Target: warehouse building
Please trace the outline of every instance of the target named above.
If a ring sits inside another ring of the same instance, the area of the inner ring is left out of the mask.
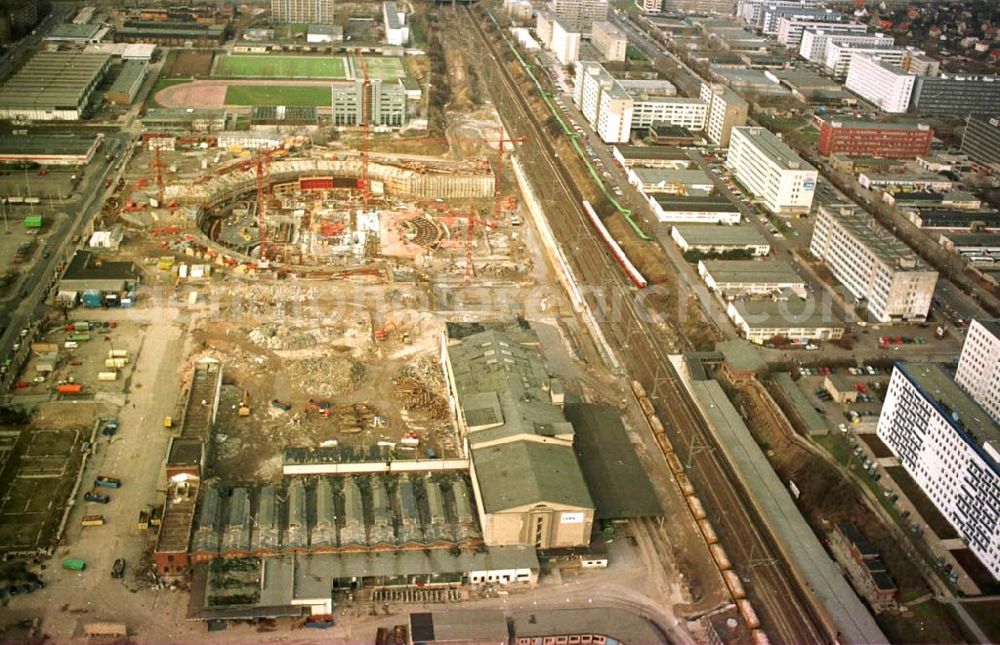
[[[749,226],[674,225],[671,231],[671,237],[684,253],[691,251],[706,254],[720,254],[738,251],[743,251],[758,257],[769,255],[771,251],[771,246],[765,237],[754,228]]]
[[[1000,507],[997,503],[997,492],[1000,488],[1000,429],[987,412],[952,380],[940,365],[928,363],[897,363],[889,381],[876,432],[911,477],[953,527],[995,580],[1000,580]],[[995,365],[996,355],[987,358]]]
[[[406,90],[401,82],[385,82],[380,79],[371,79],[369,90],[368,104],[370,109],[369,115],[364,115],[364,104],[365,82],[361,80],[337,82],[332,84],[332,118],[335,126],[358,126],[367,121],[372,127],[399,128],[406,125],[408,119]]]
[[[714,193],[714,183],[707,173],[698,168],[692,168],[679,170],[656,168],[629,168],[626,173],[629,183],[633,185],[646,197],[656,194],[681,195],[697,195],[706,196]]]
[[[135,60],[140,61],[151,62],[158,48],[156,44],[134,43],[120,43],[104,42],[99,44],[87,45],[84,49],[84,53],[91,54],[104,54],[126,61]]]
[[[732,169],[737,180],[763,202],[763,206],[772,213],[783,215],[808,213],[812,204],[818,176],[817,170],[803,160],[772,132],[762,127],[738,127],[733,129],[729,152],[726,164]]]
[[[54,52],[42,51],[37,53],[19,70],[0,87],[0,118],[16,120],[78,120],[83,118],[89,107],[95,89],[101,82],[110,67],[110,56],[98,54],[87,54],[75,52]]]
[[[626,33],[608,21],[601,21],[593,23],[591,31],[591,43],[603,57],[606,61],[618,62],[625,61],[628,42]]]
[[[845,85],[847,89],[857,94],[877,107],[883,112],[893,114],[901,114],[908,111],[916,79],[915,75],[904,71],[895,64],[883,59],[881,55],[873,55],[855,54],[849,67]]]
[[[1000,173],[1000,118],[993,116],[986,118],[969,117],[961,145],[961,151],[968,156],[971,161],[993,173]]]
[[[109,103],[119,105],[128,105],[133,103],[146,78],[148,69],[148,63],[136,60],[125,61],[118,76],[105,95],[105,100]]]
[[[938,77],[919,76],[917,79],[913,94],[912,105],[913,109],[923,115],[954,116],[964,118],[970,115],[987,117],[995,115],[1000,101],[1000,76],[962,75],[941,73]]]
[[[705,133],[711,142],[723,148],[729,148],[732,128],[746,125],[749,114],[749,104],[741,97],[723,84],[703,82],[700,89],[700,98],[706,105],[706,122]]]
[[[624,168],[652,168],[687,169],[691,164],[691,160],[686,151],[678,148],[667,147],[634,146],[626,145],[617,145],[612,148],[612,157]]]
[[[819,208],[810,247],[813,256],[825,262],[833,274],[855,298],[857,303],[866,305],[871,320],[881,322],[926,320],[931,304],[938,274],[926,267],[913,251],[892,234],[877,224],[871,216],[856,207],[841,205],[823,206]]]
[[[745,339],[760,344],[775,338],[786,338],[794,342],[823,341],[837,340],[843,337],[844,325],[834,314],[831,308],[812,298],[808,299],[793,298],[788,300],[735,300],[727,305],[727,314]]]
[[[43,39],[48,42],[81,45],[100,43],[111,29],[100,24],[83,24],[67,23],[58,25]]]
[[[986,410],[994,421],[1000,422],[1000,321],[988,319],[974,319],[971,323],[965,338],[956,373],[955,380],[970,396]]]
[[[818,151],[823,155],[844,154],[852,156],[869,156],[896,159],[912,159],[929,154],[935,132],[926,124],[886,123],[871,121],[828,119],[818,119],[820,123],[820,135],[817,144]]]
[[[947,209],[918,209],[907,214],[909,220],[919,228],[930,229],[993,231],[1000,230],[1000,212],[994,211],[978,211]]]
[[[677,195],[657,193],[648,197],[649,204],[659,221],[672,224],[681,223],[704,224],[739,224],[741,217],[740,211],[727,197],[720,195]]]
[[[127,20],[122,27],[115,30],[114,37],[115,42],[130,43],[149,43],[167,46],[188,47],[210,47],[223,45],[226,37],[226,25],[188,22],[168,22],[141,20]]]
[[[45,166],[81,166],[89,163],[102,145],[104,135],[96,134],[54,135],[43,135],[34,133],[29,136],[0,136],[0,163],[33,163]]]
[[[727,300],[743,296],[767,296],[777,299],[787,299],[791,294],[804,299],[807,294],[806,283],[788,262],[775,259],[765,261],[749,260],[700,260],[698,264],[698,272],[709,288]]]

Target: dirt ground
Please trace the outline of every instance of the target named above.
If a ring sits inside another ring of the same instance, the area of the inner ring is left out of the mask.
[[[209,75],[211,71],[214,53],[210,51],[201,51],[197,50],[187,51],[177,51],[169,70],[165,70],[162,75],[166,78],[190,78]]]

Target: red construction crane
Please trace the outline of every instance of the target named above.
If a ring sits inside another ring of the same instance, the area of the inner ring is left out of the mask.
[[[360,50],[356,50],[357,56],[363,76],[362,93],[362,113],[361,117],[362,135],[361,160],[362,164],[361,172],[356,186],[362,193],[362,200],[365,210],[367,210],[371,194],[371,189],[369,171],[369,147],[371,112],[371,83],[366,62],[364,56]]]
[[[154,145],[154,160],[152,164],[156,172],[156,180],[158,191],[158,207],[162,208],[165,207],[165,186],[162,169],[164,164],[161,160],[161,148],[159,142]]]
[[[508,143],[515,144],[527,142],[527,137],[521,136],[509,138],[505,138],[503,128],[501,125],[498,141],[498,162],[495,174],[494,201],[493,222],[495,223],[499,221],[501,209],[501,185],[503,165],[505,148],[503,144]]]

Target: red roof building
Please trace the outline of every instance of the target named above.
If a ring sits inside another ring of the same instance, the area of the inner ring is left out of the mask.
[[[934,132],[929,126],[922,124],[907,124],[885,123],[869,121],[821,120],[819,140],[817,144],[818,151],[824,155],[841,154],[892,159],[912,159],[929,154],[931,148]]]

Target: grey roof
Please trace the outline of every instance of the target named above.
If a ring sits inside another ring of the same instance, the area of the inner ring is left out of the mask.
[[[0,155],[85,155],[94,145],[99,135],[94,134],[76,133],[69,135],[45,135],[33,133],[29,136],[0,136]]]
[[[788,492],[717,381],[690,381],[689,386],[711,430],[718,438],[718,444],[764,517],[800,575],[804,577],[818,599],[826,608],[845,643],[875,645],[889,642],[865,606],[858,598],[799,511]]]
[[[687,186],[695,184],[714,184],[706,172],[700,169],[643,168],[636,168],[631,170],[643,184],[645,189],[653,188],[658,184],[665,187],[675,183]]]
[[[826,213],[849,235],[853,237],[886,264],[897,269],[926,270],[921,259],[912,249],[887,230],[878,224],[873,217],[856,206],[840,204],[820,205],[820,211]]]
[[[114,92],[128,92],[137,81],[145,75],[148,64],[146,61],[136,60],[128,60],[124,62],[121,72],[109,89],[109,93]]]
[[[834,128],[857,129],[889,130],[912,131],[918,130],[929,131],[930,127],[925,124],[913,122],[884,122],[855,119],[849,119],[829,118],[825,120]]]
[[[716,351],[722,354],[723,359],[731,369],[741,371],[766,371],[767,365],[760,353],[750,342],[740,339],[734,339],[716,343]]]
[[[644,467],[638,458],[628,433],[617,410],[609,406],[586,403],[568,403],[566,407],[566,414],[577,430],[574,448],[589,490],[596,506],[595,516],[599,519],[619,519],[661,516],[663,509]]]
[[[985,319],[975,318],[974,321],[982,326],[992,335],[997,338],[1000,338],[1000,319]]]
[[[662,210],[670,212],[711,212],[732,213],[739,212],[738,208],[727,198],[721,195],[684,195],[654,194],[650,196],[658,203]]]
[[[648,620],[636,613],[615,607],[589,607],[585,609],[561,609],[530,612],[518,612],[513,615],[513,630],[516,638],[528,638],[566,635],[584,635],[591,634],[602,635],[621,643],[652,645],[670,642]]]
[[[806,431],[828,431],[829,427],[824,416],[820,415],[788,372],[781,372],[772,375],[771,379],[775,386],[784,394],[785,398],[806,427]]]
[[[68,39],[83,40],[90,39],[97,35],[102,28],[101,24],[84,24],[64,23],[53,28],[45,40],[70,40]]]
[[[804,280],[794,269],[788,261],[777,258],[769,258],[765,260],[701,260],[707,271],[717,283],[754,283],[765,282],[799,284],[804,284]]]
[[[335,35],[343,35],[343,27],[339,25],[323,24],[309,24],[306,32],[310,34]]]
[[[564,444],[544,443],[528,440],[514,442],[473,449],[472,458],[481,493],[484,513],[493,513],[542,502],[554,505],[591,509],[594,505],[572,447]]]
[[[824,308],[820,302],[813,298],[806,299],[792,298],[785,301],[763,300],[737,300],[731,303],[750,328],[764,327],[769,328],[825,328],[842,327],[843,324],[828,307]]]
[[[690,161],[688,154],[682,149],[673,147],[617,145],[615,146],[621,155],[627,159],[679,160]]]
[[[0,107],[12,109],[34,109],[77,108],[109,64],[110,56],[105,54],[87,54],[76,52],[54,52],[42,51],[37,53],[19,70],[0,87]]]
[[[768,244],[768,240],[752,226],[738,226],[696,225],[677,225],[673,227],[688,244],[696,246],[707,245],[761,245]]]
[[[464,610],[410,613],[410,637],[414,645],[425,643],[506,643],[509,638],[507,618],[502,610]]]
[[[123,280],[127,281],[134,280],[139,277],[134,262],[108,262],[94,263],[93,254],[88,251],[78,250],[71,260],[63,275],[62,280],[66,281],[83,280]]]
[[[787,144],[766,128],[753,126],[742,126],[734,128],[734,132],[739,132],[745,136],[751,145],[775,164],[783,168],[808,171],[816,169],[798,156]]]

